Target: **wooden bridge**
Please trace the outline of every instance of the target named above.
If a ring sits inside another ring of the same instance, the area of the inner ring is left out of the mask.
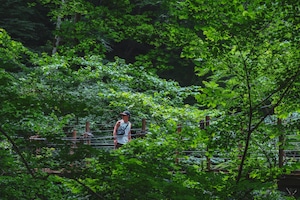
[[[90,122],[86,122],[85,125],[80,127],[78,125],[76,128],[73,126],[69,127],[71,131],[66,133],[67,137],[61,139],[68,141],[75,146],[79,143],[89,145],[97,149],[114,150],[113,135],[112,137],[113,128],[102,130],[95,130],[91,131]],[[278,186],[279,190],[283,191],[292,196],[300,196],[300,169],[294,171],[287,175],[282,175],[278,180]],[[202,150],[193,150],[180,152],[176,152],[176,154],[183,154],[190,159],[198,159],[198,163],[201,162],[206,164],[205,168],[209,171],[217,170],[217,164],[221,162],[226,162],[226,159],[223,159],[216,155],[212,157],[207,157],[206,154],[207,148]],[[283,149],[281,146],[278,150],[279,167],[283,167],[287,162],[300,162],[300,142],[299,141],[290,143],[294,145],[294,148],[290,149]],[[146,127],[146,121],[144,118],[142,121],[142,125],[140,129],[132,129],[132,137],[133,139],[145,136],[148,131]],[[210,125],[210,119],[208,115],[205,120],[201,120],[199,124],[199,128],[203,129]],[[282,142],[287,139],[294,140],[294,135],[287,135],[286,138],[279,138],[279,142]],[[42,141],[47,139],[34,136],[29,140]],[[180,134],[182,127],[180,124],[177,127],[177,132]],[[181,162],[179,156],[176,162]]]

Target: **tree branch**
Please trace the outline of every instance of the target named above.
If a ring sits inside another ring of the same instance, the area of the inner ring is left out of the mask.
[[[32,177],[35,178],[35,176],[33,172],[28,163],[24,157],[16,144],[10,136],[0,127],[0,131],[8,140],[12,145],[14,150],[15,150],[15,151],[20,157],[27,170]]]
[[[237,184],[240,180],[242,175],[243,167],[246,157],[249,145],[249,143],[252,132],[256,130],[259,126],[265,119],[269,114],[270,113],[266,113],[254,127],[248,127],[248,131],[246,144],[244,150],[243,157],[242,155],[242,160],[240,165],[236,182]],[[272,107],[272,109],[274,109],[278,106],[289,91],[294,82],[298,76],[300,71],[299,69],[296,74],[291,78],[289,83],[288,85],[282,94],[280,98]]]
[[[74,180],[85,188],[91,193],[97,197],[99,199],[104,199],[104,197],[99,194],[95,192],[89,187],[77,179],[74,179]]]
[[[243,59],[242,55],[241,55],[244,65],[245,75],[246,73],[247,89],[248,93],[249,109],[249,118],[247,132],[248,132],[246,140],[246,144],[244,150],[244,152],[242,158],[241,165],[240,163],[237,179],[237,183],[238,183],[241,177],[242,172],[245,159],[249,146],[251,136],[251,132],[249,131],[251,128],[253,113],[252,105],[251,94],[251,87],[249,81],[249,77],[250,79],[247,68],[246,59]]]

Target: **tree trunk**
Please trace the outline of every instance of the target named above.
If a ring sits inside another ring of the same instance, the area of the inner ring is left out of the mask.
[[[56,53],[60,43],[61,39],[62,38],[58,35],[56,35],[54,41],[54,45],[52,51],[52,55],[54,55]],[[57,18],[56,26],[56,30],[60,30],[61,25],[62,21],[62,17],[59,15]],[[62,6],[65,2],[65,0],[62,0]]]

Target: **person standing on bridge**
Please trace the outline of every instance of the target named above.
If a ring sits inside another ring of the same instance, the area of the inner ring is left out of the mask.
[[[113,134],[114,139],[114,143],[115,149],[117,149],[121,147],[123,145],[127,143],[131,140],[131,124],[129,120],[130,118],[130,113],[129,111],[125,111],[119,114],[122,116],[122,119],[117,121],[114,127]]]

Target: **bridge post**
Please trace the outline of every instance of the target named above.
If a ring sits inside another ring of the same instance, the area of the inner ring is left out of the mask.
[[[199,128],[202,130],[206,129],[205,128],[205,123],[203,119],[201,120],[200,120],[199,124]],[[203,162],[205,161],[202,161],[201,163],[202,171],[204,169],[204,165]]]
[[[85,132],[90,132],[90,122],[87,121],[85,127]]]
[[[141,136],[142,137],[146,135],[144,135],[146,132],[146,120],[144,117],[142,120]]]
[[[73,149],[76,148],[77,133],[76,129],[74,129],[72,133],[72,144],[70,150],[70,154],[73,154],[74,153]]]
[[[205,129],[205,125],[204,120],[200,120],[199,124],[199,128],[204,130]]]
[[[182,129],[182,125],[180,124],[178,124],[177,127],[177,132],[179,135],[178,140],[180,140],[181,136],[180,138],[180,133]],[[179,153],[178,149],[177,151],[176,149],[176,156],[175,161],[177,165],[179,162],[179,157],[178,159]]]
[[[278,163],[280,168],[284,166],[283,165],[284,161],[283,162],[284,154],[284,148],[283,150],[284,142],[284,136],[285,135],[281,134],[279,136],[279,153],[278,151],[279,155],[279,163]],[[282,123],[281,118],[280,120],[278,117],[277,122],[278,127],[280,127],[280,126]]]
[[[209,156],[206,156],[207,162],[207,170],[210,171],[211,169],[211,160]],[[210,124],[210,118],[211,117],[207,116],[205,118],[205,125],[207,128]],[[209,145],[208,144],[206,150],[208,153],[209,149]]]
[[[84,136],[84,139],[87,143],[89,146],[91,144],[91,140],[89,135],[90,131],[90,122],[87,121],[85,127],[85,132],[83,136]]]

